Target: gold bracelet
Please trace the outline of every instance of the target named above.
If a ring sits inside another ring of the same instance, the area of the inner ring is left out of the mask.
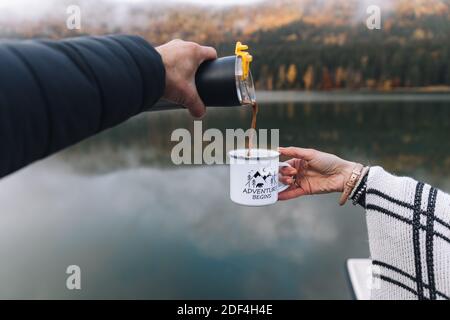
[[[369,166],[365,166],[362,170],[358,180],[349,196],[350,199],[352,199],[354,195],[357,188],[361,182],[365,175],[367,175],[368,172],[370,168]]]
[[[351,193],[360,177],[363,170],[363,165],[358,163],[354,167],[352,171],[352,173],[348,181],[345,183],[343,191],[339,201],[339,205],[344,205],[348,199]]]

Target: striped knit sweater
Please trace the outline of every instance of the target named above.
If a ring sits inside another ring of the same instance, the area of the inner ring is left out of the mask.
[[[450,195],[443,192],[427,184],[405,177],[396,177],[386,172],[380,167],[372,167],[356,189],[362,195],[358,202],[366,208],[366,213],[372,268],[373,280],[371,294],[371,299],[430,299],[435,300],[450,299]]]

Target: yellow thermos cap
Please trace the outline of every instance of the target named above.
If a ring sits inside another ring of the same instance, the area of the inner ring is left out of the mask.
[[[242,61],[242,65],[243,77],[242,75],[243,80],[247,79],[247,78],[249,74],[250,67],[250,63],[252,62],[253,57],[246,51],[244,50],[248,50],[248,46],[241,43],[242,42],[238,42],[236,43],[235,52],[236,56],[241,57]]]

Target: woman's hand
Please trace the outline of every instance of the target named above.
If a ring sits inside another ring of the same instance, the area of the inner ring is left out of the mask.
[[[198,94],[195,83],[195,75],[198,68],[201,63],[206,60],[217,59],[217,53],[215,49],[211,47],[202,46],[196,43],[179,40],[173,40],[156,48],[162,58],[166,72],[166,84],[163,98],[175,103],[182,105],[188,108],[192,116],[197,117],[203,116],[205,112],[205,107],[201,99]]]
[[[356,163],[344,160],[334,155],[322,152],[312,149],[307,149],[292,147],[287,148],[278,148],[281,155],[287,156],[292,158],[288,162],[293,168],[287,167],[280,168],[280,181],[285,184],[292,185],[287,189],[279,194],[279,200],[286,200],[305,195],[309,195],[336,192],[342,192],[345,184],[348,180]]]

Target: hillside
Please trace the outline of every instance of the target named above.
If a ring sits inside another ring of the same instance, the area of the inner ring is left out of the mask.
[[[221,55],[232,54],[234,42],[239,40],[249,43],[255,59],[252,69],[258,89],[300,89],[317,90],[366,88],[388,90],[399,87],[450,86],[450,46],[449,42],[450,26],[449,0],[393,0],[375,1],[353,0],[282,0],[262,1],[252,5],[230,6],[204,6],[175,3],[169,1],[133,2],[47,0],[45,6],[37,11],[18,12],[16,8],[3,8],[0,12],[1,34],[6,37],[46,37],[57,38],[87,34],[124,33],[140,34],[153,43],[159,44],[174,38],[181,38],[216,46]],[[61,14],[66,6],[77,2],[82,10],[82,31],[68,31],[65,27],[65,15]],[[373,3],[379,4],[382,9],[382,30],[368,30],[365,25],[366,6]]]

